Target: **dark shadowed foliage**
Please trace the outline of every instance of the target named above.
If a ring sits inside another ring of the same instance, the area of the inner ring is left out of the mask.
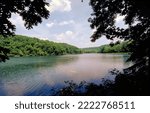
[[[5,62],[6,59],[9,59],[7,54],[11,51],[10,50],[6,48],[0,47],[0,62],[3,62],[1,61]]]
[[[148,66],[149,62],[149,47],[148,45],[150,33],[150,3],[146,0],[112,0],[91,0],[90,3],[91,7],[92,5],[93,13],[91,14],[91,18],[89,18],[89,22],[91,23],[91,28],[96,30],[92,36],[91,37],[92,41],[94,41],[104,35],[105,36],[109,39],[113,39],[117,37],[118,38],[126,40],[130,40],[133,42],[131,46],[131,52],[132,52],[131,56],[129,60],[133,61],[135,63],[134,67],[139,68],[143,65]],[[127,26],[128,24],[128,27],[126,28],[121,28],[116,26],[115,23],[117,15],[124,16],[124,21]]]
[[[47,19],[49,16],[49,12],[46,8],[46,7],[44,6],[49,5],[46,1],[47,0],[0,0],[0,35],[5,36],[5,37],[14,34],[16,28],[10,20],[12,14],[17,14],[22,17],[22,18],[24,22],[24,26],[28,29],[34,28],[32,27],[35,26],[39,25],[37,24],[42,22],[42,18],[43,18]],[[2,47],[0,49],[0,61],[5,61],[7,58],[7,51],[3,51],[7,49]]]
[[[74,83],[73,81],[67,82],[65,87],[57,91],[55,91],[54,95],[67,96],[149,96],[150,94],[149,90],[150,82],[150,78],[148,72],[147,72],[143,74],[143,71],[141,70],[136,71],[138,72],[132,73],[126,73],[124,72],[122,73],[116,70],[112,71],[113,72],[111,73],[116,75],[116,77],[114,81],[106,79],[103,79],[101,83],[99,84],[92,83],[82,82],[79,84]],[[144,69],[147,70],[149,69]]]
[[[150,95],[149,90],[150,83],[149,66],[149,57],[150,53],[149,49],[150,35],[150,2],[147,0],[90,0],[90,5],[92,6],[93,12],[90,17],[88,21],[91,23],[91,28],[96,30],[95,31],[91,37],[91,39],[93,42],[95,41],[102,36],[106,36],[107,38],[112,40],[117,37],[117,38],[133,42],[130,45],[131,57],[127,60],[133,62],[132,66],[128,68],[123,70],[123,72],[114,72],[112,73],[116,75],[115,81],[104,80],[104,82],[98,85],[92,83],[88,84],[85,84],[86,90],[84,93],[73,91],[72,91],[72,84],[71,84],[63,89],[58,93],[61,95],[68,95],[65,91],[71,90],[71,95],[125,95]],[[127,26],[129,27],[125,28],[121,28],[116,26],[115,21],[116,23],[116,18],[119,14],[119,16],[124,16],[124,21]],[[77,85],[73,85],[74,86],[79,86]]]

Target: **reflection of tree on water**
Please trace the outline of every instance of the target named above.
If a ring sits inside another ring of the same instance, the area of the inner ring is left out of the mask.
[[[89,82],[84,82],[84,84],[81,84],[82,82],[79,84],[77,84],[71,81],[72,82],[67,83],[67,85],[63,88],[59,90],[56,91],[56,95],[67,96],[71,96],[69,95],[75,96],[79,95],[86,96],[110,96],[114,95],[123,96],[131,96],[146,95],[150,95],[149,88],[149,82],[150,78],[148,74],[146,74],[144,75],[142,70],[138,70],[140,71],[133,73],[135,74],[130,73],[130,74],[124,72],[122,73],[116,70],[112,72],[116,77],[114,81],[107,79],[108,78],[104,79],[103,80],[100,84],[97,84]],[[82,90],[79,89],[84,89],[84,93]]]
[[[11,77],[12,76],[12,77],[17,77],[17,76],[20,76],[25,74],[26,75],[28,76],[29,72],[31,72],[35,70],[36,71],[37,68],[44,68],[44,67],[53,67],[60,64],[66,64],[69,63],[71,61],[77,60],[78,57],[70,57],[71,58],[63,57],[63,56],[47,56],[47,57],[21,57],[21,58],[13,58],[10,60],[4,63],[0,63],[0,69],[1,71],[0,71],[0,74],[1,76],[0,77],[6,77],[7,76],[7,77]],[[19,74],[23,72],[24,74]],[[25,74],[27,72],[28,74]],[[30,76],[30,75],[29,76]]]
[[[4,76],[0,76],[2,81],[3,81],[1,86],[6,86],[4,87],[3,87],[6,91],[8,95],[23,95],[38,94],[37,92],[41,93],[40,94],[44,93],[45,96],[47,91],[51,91],[50,89],[45,90],[47,89],[49,85],[50,88],[53,87],[56,89],[62,88],[64,85],[63,81],[68,80],[74,80],[74,82],[78,83],[83,80],[85,80],[89,83],[91,81],[95,83],[99,83],[101,78],[107,74],[108,70],[109,69],[115,66],[122,67],[123,65],[122,58],[121,54],[120,57],[116,56],[116,60],[114,61],[113,57],[111,55],[103,57],[102,56],[104,55],[98,54],[82,54],[78,55],[65,55],[61,56],[43,57],[33,57],[13,58],[5,63],[0,63],[1,67],[0,67],[2,71],[0,73]],[[51,92],[49,92],[47,95],[50,95]]]
[[[95,31],[91,37],[93,41],[97,41],[96,40],[104,35],[105,35],[107,39],[113,39],[117,37],[117,38],[131,41],[132,42],[128,45],[130,46],[131,54],[129,60],[133,62],[132,66],[131,66],[123,71],[125,72],[120,72],[114,73],[117,75],[115,81],[115,83],[111,83],[111,85],[104,85],[105,91],[106,91],[108,95],[110,91],[111,92],[114,92],[115,95],[150,95],[149,89],[150,83],[149,68],[149,41],[150,31],[149,33],[150,25],[150,13],[148,12],[150,9],[150,3],[146,0],[141,1],[139,0],[115,0],[111,1],[99,0],[90,0],[90,5],[92,6],[93,12],[89,20],[91,28],[95,30]],[[123,21],[127,27],[118,27],[116,24],[116,20],[117,16],[122,16],[124,17]],[[109,87],[111,90],[109,91]]]
[[[41,92],[45,92],[43,95],[46,95],[46,92],[44,90],[46,85],[46,83],[44,79],[46,79],[46,75],[44,75],[43,70],[52,70],[52,68],[58,65],[62,64],[66,64],[70,62],[71,61],[77,60],[78,58],[77,56],[68,58],[64,56],[50,56],[48,57],[31,57],[13,58],[8,61],[9,62],[1,63],[0,66],[0,81],[1,79],[0,86],[0,94],[3,95],[22,95],[26,94],[28,95],[31,93],[32,95],[32,93],[36,95],[37,93],[35,92],[39,91],[40,92],[39,88],[40,90],[41,88]],[[47,73],[48,75],[52,74],[54,74],[49,71]],[[50,88],[51,86],[51,84],[47,84]],[[49,81],[51,80],[49,77],[47,81]],[[47,89],[48,91],[51,89]],[[30,92],[30,93],[28,93],[26,92]],[[47,96],[49,94],[48,92]],[[43,91],[42,89],[43,86]],[[42,74],[43,72],[43,76]],[[54,86],[53,84],[52,86]]]
[[[6,95],[6,94],[3,82],[2,82],[0,78],[0,96],[5,95]]]

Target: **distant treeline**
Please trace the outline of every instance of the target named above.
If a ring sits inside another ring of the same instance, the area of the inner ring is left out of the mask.
[[[110,44],[99,46],[101,47],[95,47],[87,48],[83,48],[82,51],[86,53],[123,53],[130,52],[130,47],[128,46],[132,43],[129,41],[124,41],[122,42],[118,41],[114,43],[112,41]]]
[[[81,50],[78,48],[74,46],[64,43],[57,43],[46,40],[42,40],[35,38],[33,38],[25,36],[16,35],[16,36],[5,38],[1,36],[0,37],[0,46],[3,47],[8,48],[10,51],[9,56],[38,56],[55,55],[59,55],[70,54],[74,54],[81,53]]]
[[[118,41],[114,43],[106,44],[108,45],[103,45],[99,47],[95,47],[87,48],[80,49],[74,46],[64,43],[58,43],[46,40],[41,40],[37,38],[33,38],[25,36],[17,35],[16,36],[4,38],[5,37],[0,36],[0,47],[8,48],[10,51],[9,56],[13,56],[11,57],[18,56],[39,56],[56,55],[72,54],[85,53],[119,53],[130,52],[130,51],[129,47],[128,47],[131,42],[129,41],[124,41],[122,42]]]

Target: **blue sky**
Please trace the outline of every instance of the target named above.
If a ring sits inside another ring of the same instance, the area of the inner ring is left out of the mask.
[[[46,8],[51,11],[49,19],[43,21],[42,23],[30,30],[25,29],[24,24],[24,23],[21,18],[17,15],[13,15],[11,19],[11,20],[16,26],[16,34],[18,34],[30,36],[39,38],[44,40],[48,40],[58,42],[68,43],[69,44],[74,45],[81,48],[86,47],[92,47],[110,43],[110,40],[108,40],[104,37],[102,37],[95,42],[94,43],[90,41],[90,36],[92,35],[93,31],[90,27],[90,23],[88,22],[88,18],[89,18],[92,11],[90,6],[89,5],[89,0],[84,0],[84,2],[81,2],[81,0],[48,0],[46,1],[50,3],[50,6]],[[117,25],[119,26],[123,26],[122,21],[121,23],[122,17],[118,17],[117,20]]]

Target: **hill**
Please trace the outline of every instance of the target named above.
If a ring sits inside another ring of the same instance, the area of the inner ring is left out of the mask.
[[[81,50],[85,53],[99,53],[100,49],[100,45],[99,47],[94,47],[82,48]]]
[[[16,36],[5,38],[1,36],[0,37],[0,46],[3,47],[8,48],[10,51],[9,56],[40,56],[53,55],[57,55],[72,54],[81,53],[81,50],[78,48],[74,46],[64,43],[57,43],[50,41],[46,40],[42,40],[35,38],[25,36],[17,35]]]
[[[112,43],[105,45],[104,45],[97,47],[83,48],[82,49],[83,52],[86,53],[121,53],[130,52],[129,45],[131,42],[129,41],[125,41],[121,42],[117,41],[116,43]]]

